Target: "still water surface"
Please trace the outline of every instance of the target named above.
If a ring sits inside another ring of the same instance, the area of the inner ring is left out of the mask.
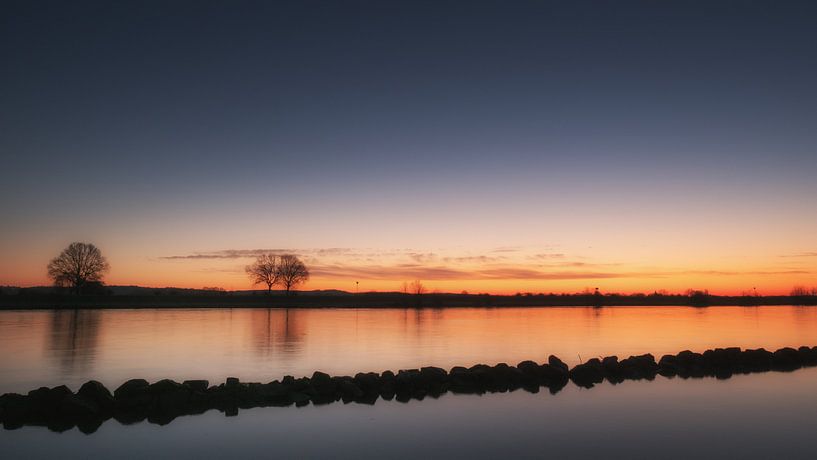
[[[530,359],[543,361],[551,352],[570,362],[608,354],[663,353],[727,346],[778,348],[784,346],[817,345],[817,309],[804,307],[744,307],[680,308],[647,307],[641,308],[543,308],[412,310],[393,309],[281,310],[231,309],[28,311],[0,311],[0,391],[25,391],[36,386],[66,383],[75,391],[82,382],[93,377],[114,388],[127,378],[208,378],[214,383],[231,374],[246,380],[268,381],[286,374],[305,375],[318,368],[334,374],[435,365],[442,367]],[[520,391],[479,396],[450,394],[407,403],[379,400],[373,407],[359,404],[251,409],[229,418],[215,411],[177,419],[165,427],[144,423],[127,426],[108,420],[95,434],[85,435],[75,429],[59,434],[35,426],[0,433],[3,458],[229,458],[271,456],[285,458],[544,458],[813,458],[817,448],[817,367],[789,373],[770,373],[736,376],[728,380],[663,378],[583,389],[570,384],[555,395]]]
[[[448,369],[456,365],[515,363],[528,359],[543,362],[553,353],[572,365],[589,358],[615,354],[622,357],[649,352],[659,356],[687,349],[701,352],[708,348],[728,346],[778,348],[785,346],[817,345],[817,308],[788,306],[780,307],[717,307],[703,308],[669,307],[562,308],[346,309],[174,309],[1,311],[0,321],[0,393],[64,384],[75,390],[84,382],[94,378],[113,388],[130,378],[221,381],[232,375],[245,381],[267,382],[289,374],[298,377],[320,370],[336,375],[433,365]]]

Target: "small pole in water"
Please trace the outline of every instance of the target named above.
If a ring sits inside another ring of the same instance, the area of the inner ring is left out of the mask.
[[[358,293],[359,287],[359,281],[356,281],[356,294]]]

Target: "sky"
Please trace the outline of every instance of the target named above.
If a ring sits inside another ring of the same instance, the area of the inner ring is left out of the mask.
[[[795,285],[817,286],[817,37],[815,2],[738,1],[296,2],[66,2],[5,2],[0,19],[0,285],[47,285],[45,265],[73,240],[95,243],[112,264],[106,283],[155,286],[251,288],[243,268],[262,252],[299,254],[313,273],[305,289],[382,290],[398,290],[404,281],[419,279],[433,292],[574,292],[597,287],[607,292],[702,289],[728,294],[755,289],[764,294],[786,293]]]

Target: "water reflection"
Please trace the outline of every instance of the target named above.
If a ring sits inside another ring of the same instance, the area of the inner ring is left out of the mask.
[[[50,353],[50,357],[57,362],[63,375],[68,376],[79,373],[86,374],[93,368],[100,328],[101,311],[97,310],[84,310],[77,309],[68,311],[58,310],[49,312],[50,318],[47,336],[47,349]]]
[[[250,324],[253,348],[256,354],[262,357],[277,356],[283,359],[294,358],[302,351],[306,331],[304,320],[297,309],[275,309],[269,308],[262,310],[252,310]]]
[[[581,359],[611,355],[625,356],[651,353],[657,356],[685,349],[698,350],[730,346],[773,349],[817,344],[817,307],[744,307],[466,308],[436,309],[162,309],[38,311],[2,311],[0,319],[0,392],[25,391],[38,386],[65,383],[75,389],[88,379],[96,379],[113,388],[130,378],[221,381],[229,376],[263,383],[286,375],[303,376],[318,369],[336,376],[358,372],[406,369],[429,365],[448,369],[456,365],[507,362],[512,364],[529,359],[540,361],[553,353],[573,365]]]

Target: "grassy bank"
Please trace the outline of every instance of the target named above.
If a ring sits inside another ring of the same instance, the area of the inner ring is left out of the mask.
[[[771,305],[817,305],[817,297],[767,296],[719,296],[693,297],[682,295],[516,295],[432,294],[415,295],[398,293],[325,294],[303,293],[288,296],[279,294],[218,292],[203,294],[113,295],[28,294],[0,295],[0,309],[100,308],[256,307],[263,308],[378,308],[514,307],[561,306],[748,306]]]

